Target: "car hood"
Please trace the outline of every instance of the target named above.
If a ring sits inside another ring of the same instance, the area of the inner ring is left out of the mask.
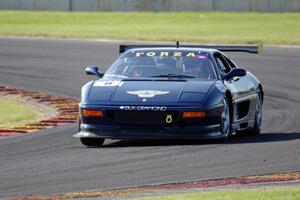
[[[184,80],[171,80],[166,79],[162,80],[121,80],[123,81],[115,80],[112,81],[108,80],[99,80],[94,82],[92,86],[88,95],[88,99],[87,103],[92,104],[101,104],[105,102],[114,103],[118,104],[121,103],[145,103],[149,104],[166,103],[176,103],[180,102],[184,103],[193,102],[201,102],[204,98],[215,81]]]

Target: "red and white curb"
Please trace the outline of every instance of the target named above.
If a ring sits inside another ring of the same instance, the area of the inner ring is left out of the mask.
[[[55,109],[57,114],[56,116],[48,119],[22,125],[18,125],[5,128],[0,128],[0,137],[5,137],[22,135],[31,132],[39,131],[40,130],[77,122],[78,118],[78,100],[67,97],[64,97],[52,95],[40,92],[29,91],[27,90],[19,89],[12,87],[0,86],[0,96],[13,95],[19,96],[22,98],[26,98],[27,100],[46,105]]]
[[[225,178],[205,180],[177,183],[164,184],[135,187],[118,189],[106,190],[100,190],[80,192],[72,192],[63,194],[59,194],[46,196],[36,196],[24,197],[12,198],[9,200],[62,200],[67,199],[86,198],[90,198],[103,197],[101,198],[110,197],[123,197],[135,195],[140,194],[154,194],[158,193],[160,194],[165,192],[179,190],[179,191],[197,189],[205,189],[229,186],[235,186],[239,189],[239,186],[246,186],[258,184],[288,183],[296,181],[300,181],[300,172],[291,172],[289,173],[271,174],[267,175],[249,176]]]

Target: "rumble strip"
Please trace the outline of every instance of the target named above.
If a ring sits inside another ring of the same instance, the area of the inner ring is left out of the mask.
[[[35,103],[42,104],[51,107],[55,109],[57,114],[56,116],[48,119],[35,122],[23,125],[18,125],[4,128],[0,128],[0,137],[16,136],[45,129],[63,125],[77,122],[78,116],[78,101],[74,99],[67,97],[56,96],[44,93],[24,90],[11,87],[0,86],[0,96],[13,95],[19,96]]]
[[[93,198],[106,199],[120,197],[124,198],[129,197],[136,195],[144,196],[143,195],[148,195],[162,194],[167,193],[171,191],[192,191],[208,189],[212,189],[220,187],[227,187],[240,188],[243,186],[250,186],[257,187],[262,184],[274,184],[300,182],[300,172],[290,172],[288,173],[270,174],[266,175],[250,176],[236,177],[204,180],[187,182],[153,185],[136,187],[126,188],[107,190],[100,190],[81,192],[72,192],[63,194],[59,194],[46,196],[36,196],[22,197],[12,198],[9,200],[60,200],[82,198]]]

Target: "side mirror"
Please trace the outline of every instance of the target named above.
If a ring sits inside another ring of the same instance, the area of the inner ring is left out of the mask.
[[[104,74],[99,72],[99,71],[98,67],[94,66],[88,66],[90,67],[86,67],[85,71],[87,75],[95,75],[99,77],[100,78],[102,78]]]
[[[226,74],[224,78],[226,79],[224,80],[229,80],[233,78],[234,77],[241,77],[246,75],[247,73],[248,72],[244,69],[240,68],[236,68],[232,69],[228,74]]]

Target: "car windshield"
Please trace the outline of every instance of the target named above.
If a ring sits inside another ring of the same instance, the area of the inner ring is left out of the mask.
[[[212,80],[216,78],[215,74],[212,60],[210,54],[207,52],[196,51],[162,50],[130,50],[118,58],[107,71],[105,74],[105,77],[133,78],[165,77],[168,78],[199,78],[208,80]]]

